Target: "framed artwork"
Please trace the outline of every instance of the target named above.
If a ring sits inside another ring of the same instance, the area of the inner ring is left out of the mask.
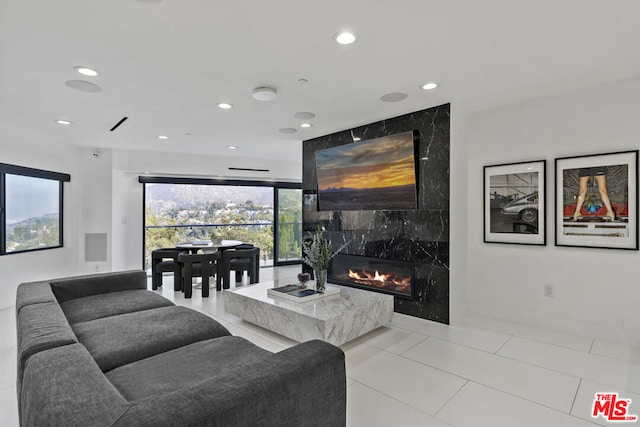
[[[546,160],[484,166],[484,243],[506,243],[513,244],[546,245]]]
[[[305,190],[303,194],[303,209],[306,211],[316,211],[317,209],[317,194],[315,191],[311,190]]]
[[[556,184],[555,189],[556,206],[555,211],[555,245],[560,246],[571,246],[600,248],[638,250],[638,150],[631,151],[560,158],[555,159]]]

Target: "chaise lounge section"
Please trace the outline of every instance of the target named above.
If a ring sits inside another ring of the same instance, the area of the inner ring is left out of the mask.
[[[18,367],[17,390],[21,426],[201,426],[344,426],[346,422],[346,377],[343,351],[323,341],[308,341],[277,353],[271,353],[240,337],[232,336],[222,324],[199,312],[179,306],[146,288],[146,274],[142,271],[126,271],[20,284],[17,293]]]

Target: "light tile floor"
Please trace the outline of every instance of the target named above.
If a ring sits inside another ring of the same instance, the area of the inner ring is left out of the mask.
[[[426,426],[492,427],[509,426],[574,426],[615,425],[590,416],[595,392],[618,392],[622,398],[632,399],[629,413],[640,414],[640,349],[613,343],[484,318],[468,318],[452,327],[395,313],[392,323],[342,346],[346,354],[348,395],[347,411],[349,427]],[[178,304],[190,307],[206,314],[221,322],[235,335],[243,336],[263,348],[276,352],[297,344],[292,340],[243,321],[224,311],[224,293],[211,292],[210,298],[201,298],[198,289],[191,300],[184,299],[180,293],[174,293],[170,277],[166,276],[161,293]],[[15,386],[16,364],[15,316],[14,309],[0,310],[0,329],[3,338],[0,344],[0,426],[17,426]],[[261,269],[261,280],[295,277],[300,266]]]

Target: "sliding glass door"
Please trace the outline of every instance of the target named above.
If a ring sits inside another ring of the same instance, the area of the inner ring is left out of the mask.
[[[301,262],[302,251],[301,247],[302,235],[302,189],[294,189],[276,188],[276,204],[277,220],[276,225],[275,264],[284,264],[297,262]]]
[[[150,269],[151,253],[154,249],[175,247],[177,243],[201,240],[239,240],[260,248],[261,266],[267,266],[300,262],[301,256],[301,190],[297,188],[299,184],[273,183],[170,178],[140,177],[140,182],[144,183],[144,269]]]

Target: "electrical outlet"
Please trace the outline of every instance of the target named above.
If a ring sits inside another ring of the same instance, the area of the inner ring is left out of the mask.
[[[550,284],[545,284],[544,287],[544,296],[547,297],[554,297],[555,295],[555,293],[554,286]]]

